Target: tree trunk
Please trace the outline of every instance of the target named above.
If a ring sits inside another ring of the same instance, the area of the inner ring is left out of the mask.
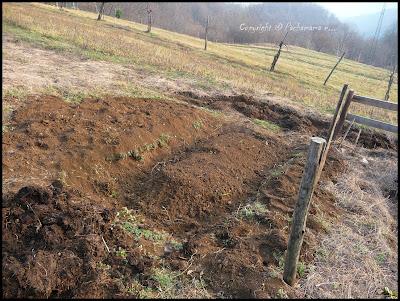
[[[152,11],[149,3],[147,3],[147,8],[146,8],[148,16],[148,24],[147,31],[145,32],[149,33],[151,32],[152,20]]]
[[[98,21],[101,20],[102,17],[104,13],[104,8],[105,2],[102,2],[101,5],[99,12],[98,18],[97,19]]]
[[[204,50],[207,50],[207,38],[208,32],[209,20],[209,16],[207,16],[207,18],[205,30],[205,43]]]
[[[112,4],[109,10],[109,11],[108,15],[111,16],[112,14],[112,12],[113,4]],[[115,14],[114,15],[115,17]]]

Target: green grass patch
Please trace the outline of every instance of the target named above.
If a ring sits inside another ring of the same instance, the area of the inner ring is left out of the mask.
[[[97,263],[96,267],[101,270],[110,270],[111,268],[111,266],[102,262],[98,262],[100,263]]]
[[[162,133],[158,139],[156,141],[157,144],[160,148],[168,146],[169,142],[171,138],[171,136],[167,134],[163,133]]]
[[[307,270],[307,268],[306,264],[300,261],[299,260],[297,267],[297,272],[300,278],[303,278]]]
[[[155,150],[158,148],[163,148],[167,146],[168,146],[171,136],[167,134],[163,133],[151,144],[146,144],[136,149],[128,151],[129,152],[123,153],[114,153],[107,156],[106,156],[105,160],[111,162],[115,162],[129,157],[137,161],[143,161],[144,159],[143,154],[146,152]]]
[[[60,42],[60,39],[54,38],[49,36],[43,35],[33,30],[31,30],[15,24],[9,21],[5,20],[2,24],[3,24],[3,34],[5,33],[12,34],[16,39],[16,41],[21,41],[29,43],[34,46],[47,49],[64,51],[70,49],[70,45],[66,43]]]
[[[140,299],[154,299],[156,296],[157,292],[153,289],[150,287],[143,286],[139,281],[135,279],[127,288],[127,293],[130,295],[132,295],[139,298]]]
[[[268,211],[265,205],[257,201],[251,204],[248,204],[239,210],[239,216],[246,219],[252,219],[258,216],[262,216],[266,214]]]
[[[331,223],[322,216],[322,217],[317,216],[316,220],[321,227],[324,231],[329,232],[331,228]]]
[[[3,105],[2,118],[2,132],[4,133],[8,131],[12,131],[13,129],[13,127],[9,125],[9,123],[13,110],[10,106],[6,105]]]
[[[66,89],[66,88],[53,85],[50,85],[40,90],[42,91],[39,91],[44,94],[62,98],[65,101],[69,103],[76,104],[77,104],[81,103],[84,99],[89,98],[98,98],[107,94],[105,91],[95,90],[93,90],[89,92],[81,90],[76,90]]]
[[[375,259],[378,264],[381,265],[385,264],[387,259],[387,254],[385,253],[381,253],[383,252],[376,254]]]
[[[270,130],[274,132],[278,132],[281,131],[281,127],[280,126],[276,124],[266,120],[254,119],[253,118],[253,122],[258,125],[266,129]]]
[[[283,166],[279,166],[275,168],[270,171],[270,176],[275,178],[281,176],[284,172],[285,171]]]
[[[160,231],[147,229],[140,225],[140,220],[134,215],[132,211],[125,207],[120,211],[118,212],[112,226],[118,225],[121,228],[128,233],[132,234],[136,240],[143,238],[158,243],[163,242],[167,239],[168,235]]]
[[[273,256],[278,263],[278,270],[281,272],[283,272],[284,268],[284,261],[285,263],[284,253],[278,252],[273,252]]]
[[[201,120],[198,120],[194,121],[192,125],[194,129],[195,128],[197,130],[201,129],[203,126],[203,124]]]
[[[398,293],[396,291],[392,290],[391,291],[388,287],[384,287],[383,291],[383,295],[384,295],[389,298],[392,299],[398,299]]]
[[[131,58],[116,55],[99,50],[88,48],[84,48],[79,45],[69,41],[63,40],[61,36],[55,36],[47,34],[42,34],[34,30],[31,30],[18,25],[16,25],[8,21],[3,21],[3,33],[13,34],[17,41],[23,41],[35,47],[67,53],[71,53],[75,55],[79,55],[91,60],[104,61],[121,64],[132,64],[136,62]]]
[[[119,194],[118,192],[113,190],[110,195],[112,198],[116,198],[120,195]]]
[[[23,87],[14,87],[6,89],[5,88],[2,92],[2,95],[3,99],[6,98],[14,98],[20,100],[25,99],[28,95],[27,89]]]
[[[14,129],[13,127],[9,125],[4,125],[3,123],[2,128],[2,133],[4,133],[12,131]]]
[[[303,156],[304,154],[305,153],[301,151],[299,152],[294,152],[290,155],[294,158],[298,158]]]
[[[170,242],[172,246],[175,250],[179,250],[183,249],[183,244],[180,242],[175,241],[177,240],[171,240],[171,242]]]
[[[124,259],[126,259],[127,255],[127,251],[124,249],[120,247],[119,246],[117,251],[116,249],[116,256],[120,257]]]
[[[158,289],[161,291],[169,290],[173,288],[174,287],[176,283],[176,279],[175,279],[177,275],[176,273],[164,268],[155,268],[157,269],[153,269],[153,275],[150,277],[158,283]]]
[[[289,298],[286,292],[283,288],[282,288],[278,289],[278,290],[276,294],[276,298],[281,299],[287,299]]]
[[[200,109],[205,111],[212,115],[213,117],[217,118],[222,116],[224,114],[220,111],[211,109],[204,107],[200,107]]]

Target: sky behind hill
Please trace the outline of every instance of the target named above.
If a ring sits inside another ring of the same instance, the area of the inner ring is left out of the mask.
[[[385,11],[383,18],[381,33],[383,33],[397,21],[398,4],[395,2],[347,2],[340,3],[326,2],[327,3],[319,2],[314,2],[328,10],[335,15],[341,21],[351,25],[361,34],[366,37],[371,37],[375,33],[383,6],[385,3]]]
[[[371,14],[380,12],[382,8],[384,2],[311,2],[319,5],[323,7],[335,15],[340,20],[344,20],[350,17],[352,17]],[[386,2],[386,9],[398,9],[398,2]],[[234,2],[235,4],[244,5],[249,5],[263,3],[261,2]]]
[[[385,32],[389,28],[397,21],[398,9],[398,2],[310,2],[320,6],[336,16],[341,21],[350,25],[362,35],[365,37],[370,37],[374,35],[383,6],[385,3],[385,13],[383,17],[382,29],[381,32]],[[249,5],[263,3],[261,2],[255,2],[251,3],[247,2],[236,2],[236,4]]]
[[[383,2],[313,2],[325,8],[337,16],[337,18],[341,20],[345,20],[350,17],[354,17],[358,16],[371,14],[376,13],[380,13],[382,9]],[[386,9],[398,9],[398,2],[386,2]]]

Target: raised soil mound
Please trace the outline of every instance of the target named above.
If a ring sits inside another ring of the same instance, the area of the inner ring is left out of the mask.
[[[303,134],[312,135],[316,124],[310,121],[310,127],[303,127],[302,119],[283,112],[288,120],[285,124],[300,124],[301,134],[296,136],[297,127],[292,127],[291,139],[264,129],[258,131],[187,105],[168,101],[122,98],[88,99],[79,104],[69,104],[57,98],[37,96],[14,113],[11,119],[12,130],[3,135],[3,200],[2,209],[3,249],[3,297],[91,297],[143,297],[144,292],[158,296],[160,283],[154,280],[157,269],[167,269],[181,277],[195,277],[204,279],[211,294],[217,297],[273,298],[282,287],[292,298],[297,294],[279,278],[282,257],[286,247],[291,217],[303,171],[307,149]],[[324,230],[322,217],[333,219],[339,214],[333,205],[332,195],[318,187],[311,206],[301,260],[306,262],[312,259],[317,233]],[[344,167],[333,151],[324,171],[322,180],[333,180]],[[141,290],[132,289],[132,280]],[[171,250],[170,244],[181,246]]]

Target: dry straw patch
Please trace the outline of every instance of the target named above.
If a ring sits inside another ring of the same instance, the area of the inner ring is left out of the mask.
[[[336,184],[330,182],[325,185],[336,197],[336,205],[344,209],[346,213],[342,217],[342,221],[331,226],[329,233],[321,238],[321,242],[316,252],[316,261],[309,267],[310,271],[306,279],[300,280],[300,287],[306,297],[315,298],[376,298],[383,297],[382,293],[385,287],[391,290],[397,290],[398,279],[397,212],[397,197],[389,199],[389,192],[397,191],[397,156],[384,151],[377,152],[360,149],[359,153],[351,154],[347,151],[346,157],[351,163],[346,171]]]

